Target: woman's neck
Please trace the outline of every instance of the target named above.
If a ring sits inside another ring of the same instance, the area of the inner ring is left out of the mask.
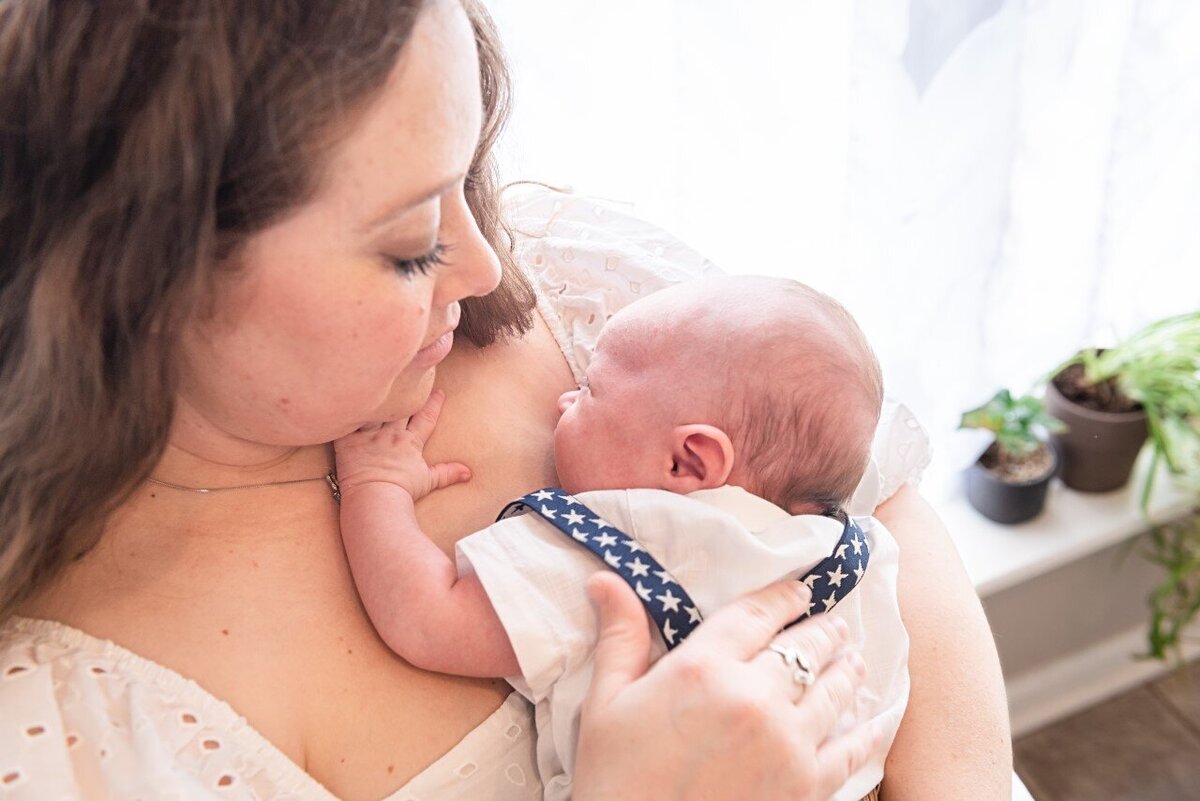
[[[197,489],[218,490],[251,485],[274,484],[299,480],[323,478],[333,467],[333,453],[329,445],[282,447],[265,447],[253,456],[243,450],[236,461],[223,461],[233,454],[212,449],[192,450],[188,445],[169,442],[163,455],[152,472],[151,478],[160,485],[164,484]]]

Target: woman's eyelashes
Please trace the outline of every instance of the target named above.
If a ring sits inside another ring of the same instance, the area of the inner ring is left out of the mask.
[[[450,245],[437,242],[429,252],[416,257],[406,258],[387,257],[388,262],[402,275],[411,276],[416,274],[427,275],[433,267],[447,263],[445,257],[450,250]]]

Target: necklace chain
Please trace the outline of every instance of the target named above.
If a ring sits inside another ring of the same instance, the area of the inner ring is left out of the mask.
[[[335,501],[341,503],[340,490],[335,471],[331,470],[324,475],[316,477],[296,479],[274,482],[266,482],[231,486],[207,488],[189,486],[168,482],[153,478],[148,479],[150,483],[176,490],[207,494],[227,491],[255,489],[271,486],[281,486],[320,481],[325,481],[328,485]]]

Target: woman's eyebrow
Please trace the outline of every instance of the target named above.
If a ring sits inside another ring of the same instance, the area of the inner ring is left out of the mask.
[[[455,175],[413,198],[407,198],[386,208],[361,228],[361,233],[369,233],[391,222],[408,211],[444,193],[451,187],[456,185],[464,179],[465,173]]]

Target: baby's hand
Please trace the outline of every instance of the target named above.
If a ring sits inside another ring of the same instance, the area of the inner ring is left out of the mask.
[[[369,430],[360,429],[334,442],[338,479],[343,495],[357,487],[370,482],[384,482],[397,485],[409,492],[415,502],[435,490],[469,480],[471,471],[462,463],[428,464],[423,455],[423,449],[435,426],[444,402],[445,394],[437,389],[430,396],[423,407],[407,421],[390,422]]]

